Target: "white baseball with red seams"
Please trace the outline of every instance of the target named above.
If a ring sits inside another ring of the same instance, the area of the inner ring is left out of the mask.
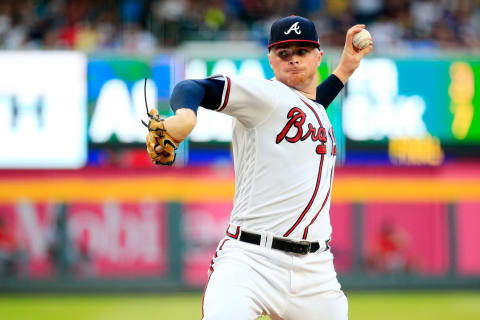
[[[354,35],[353,39],[353,43],[356,48],[361,49],[365,48],[366,47],[372,43],[372,39],[371,35],[366,29],[362,29],[362,30]]]
[[[220,310],[215,304],[228,302],[232,304],[229,319],[255,319],[260,314],[268,314],[275,319],[347,319],[347,301],[336,278],[331,251],[322,250],[305,255],[299,255],[268,248],[274,236],[297,240],[317,241],[322,245],[330,238],[332,231],[329,214],[336,150],[334,132],[324,107],[307,98],[299,92],[278,81],[241,77],[231,78],[217,75],[226,81],[221,104],[217,111],[231,115],[235,119],[232,139],[235,173],[235,194],[228,235],[220,244],[209,269],[211,274],[204,297],[204,319],[220,319]],[[262,234],[262,245],[253,245],[235,240],[243,230]],[[323,292],[325,300],[318,301],[318,291]],[[286,304],[295,304],[295,308],[284,309]],[[322,311],[315,304],[326,303]],[[304,314],[288,315],[295,310]],[[224,297],[228,290],[230,297]]]

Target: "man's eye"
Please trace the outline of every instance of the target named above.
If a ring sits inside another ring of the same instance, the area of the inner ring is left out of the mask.
[[[308,53],[308,50],[304,49],[300,49],[298,52],[298,53],[300,56],[304,55]]]
[[[288,52],[286,51],[280,51],[278,54],[279,56],[283,58],[288,56]]]

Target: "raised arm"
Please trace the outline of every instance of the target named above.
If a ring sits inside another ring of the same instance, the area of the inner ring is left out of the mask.
[[[364,48],[360,50],[354,47],[353,43],[353,39],[354,35],[364,29],[366,25],[358,24],[350,28],[347,32],[345,44],[344,48],[339,64],[333,73],[344,85],[353,73],[358,67],[362,58],[373,50],[373,43]]]
[[[361,50],[356,49],[353,45],[353,36],[366,27],[363,25],[356,25],[348,30],[344,50],[339,64],[332,74],[319,85],[316,90],[316,101],[322,105],[326,109],[343,88],[348,79],[359,65],[362,58],[373,49],[372,44]]]

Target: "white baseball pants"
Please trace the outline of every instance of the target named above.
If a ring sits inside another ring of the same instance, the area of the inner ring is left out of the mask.
[[[220,242],[209,269],[210,277],[205,289],[202,305],[203,320],[253,320],[262,315],[268,315],[274,320],[348,320],[348,303],[346,297],[340,288],[333,265],[333,256],[330,250],[321,252],[310,253],[306,255],[298,255],[243,242],[227,237]]]

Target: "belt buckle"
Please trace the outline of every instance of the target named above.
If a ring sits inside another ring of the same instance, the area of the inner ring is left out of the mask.
[[[305,240],[301,240],[301,241],[297,242],[302,245],[300,248],[300,252],[297,253],[304,255],[310,253],[311,247],[311,242]]]

